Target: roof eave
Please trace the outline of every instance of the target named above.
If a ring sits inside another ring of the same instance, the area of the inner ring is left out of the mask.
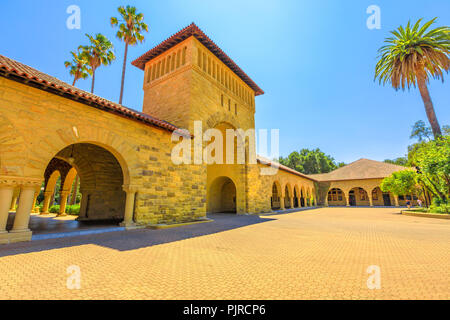
[[[210,39],[199,27],[193,23],[162,42],[130,63],[134,66],[142,70],[145,70],[145,64],[179,43],[191,37],[195,37],[199,41],[239,77],[255,92],[255,96],[263,95],[264,91],[234,62],[231,58]]]

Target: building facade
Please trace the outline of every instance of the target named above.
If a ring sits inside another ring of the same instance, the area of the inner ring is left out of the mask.
[[[275,165],[263,159],[250,164],[247,151],[244,164],[174,164],[171,151],[177,143],[172,137],[184,135],[178,129],[194,130],[194,122],[201,122],[203,131],[214,128],[223,132],[227,129],[254,129],[255,97],[264,93],[239,67],[193,23],[134,61],[133,65],[144,70],[143,88],[144,92],[143,112],[138,112],[86,92],[14,60],[0,55],[0,243],[6,243],[31,240],[32,231],[29,227],[30,214],[34,211],[37,196],[43,187],[44,197],[42,214],[47,214],[55,191],[56,180],[60,179],[61,215],[65,215],[65,208],[75,176],[79,175],[82,198],[79,220],[94,220],[113,219],[130,228],[137,225],[148,226],[196,221],[205,217],[210,212],[226,212],[240,214],[269,212],[275,209],[313,206],[316,202],[317,180],[282,166],[274,175],[260,175],[261,169]],[[11,214],[14,210],[13,222],[8,224]],[[246,146],[254,142],[247,137]]]

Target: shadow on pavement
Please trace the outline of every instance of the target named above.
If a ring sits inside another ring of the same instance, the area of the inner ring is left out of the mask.
[[[235,229],[247,226],[267,222],[275,219],[267,217],[260,217],[256,215],[241,216],[226,214],[213,214],[208,216],[212,222],[184,226],[175,228],[158,230],[142,229],[127,231],[111,232],[80,236],[41,240],[4,245],[0,245],[0,257],[62,248],[92,244],[101,246],[121,251],[125,251],[138,249],[202,236]]]

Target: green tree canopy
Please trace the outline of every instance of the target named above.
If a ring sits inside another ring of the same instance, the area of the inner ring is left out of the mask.
[[[306,174],[328,173],[329,172],[345,165],[344,163],[336,164],[334,158],[324,153],[318,148],[313,150],[303,149],[299,152],[295,151],[291,153],[287,158],[281,157],[279,159],[280,164],[284,165],[299,172]]]
[[[405,157],[399,157],[397,158],[392,160],[388,159],[384,160],[385,163],[388,163],[403,166],[407,166],[408,162],[408,159]]]
[[[383,192],[390,192],[396,195],[404,195],[416,193],[418,192],[418,188],[416,180],[417,178],[417,173],[411,170],[404,170],[402,171],[395,172],[390,176],[385,178],[382,182],[380,187]]]

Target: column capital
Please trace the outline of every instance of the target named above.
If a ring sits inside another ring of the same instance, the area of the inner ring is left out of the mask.
[[[136,185],[123,185],[122,187],[124,192],[125,191],[127,193],[135,193],[139,190],[140,186]]]

